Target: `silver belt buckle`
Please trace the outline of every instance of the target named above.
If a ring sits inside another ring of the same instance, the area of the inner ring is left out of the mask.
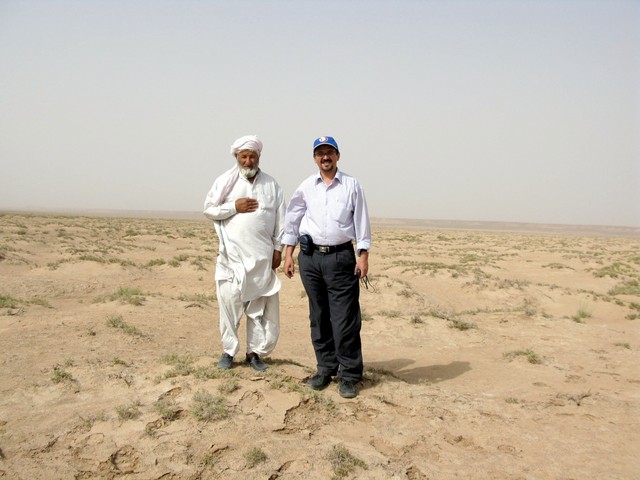
[[[328,253],[330,251],[330,247],[326,246],[319,246],[318,248],[321,253]]]

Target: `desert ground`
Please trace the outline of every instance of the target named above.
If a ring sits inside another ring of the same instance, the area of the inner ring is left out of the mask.
[[[317,393],[303,383],[316,369],[309,337],[307,300],[298,275],[289,280],[281,273],[281,338],[264,374],[256,374],[243,361],[243,349],[229,372],[214,368],[220,352],[217,307],[213,278],[217,243],[211,223],[206,220],[10,213],[0,214],[0,478],[15,479],[528,479],[640,479],[640,229],[550,227],[524,230],[515,225],[473,225],[469,228],[416,222],[374,221],[368,288],[361,287],[365,376],[354,400],[340,398],[336,383]]]

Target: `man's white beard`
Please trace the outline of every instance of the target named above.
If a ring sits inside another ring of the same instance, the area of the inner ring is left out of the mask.
[[[252,169],[240,168],[240,174],[244,177],[248,179],[253,178],[258,172],[259,169],[260,168],[256,167]]]

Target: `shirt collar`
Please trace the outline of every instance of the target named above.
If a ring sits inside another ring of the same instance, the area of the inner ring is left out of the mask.
[[[339,183],[343,183],[342,180],[342,172],[338,169],[334,178],[333,181],[338,181]],[[320,172],[317,172],[315,179],[316,184],[323,181]]]

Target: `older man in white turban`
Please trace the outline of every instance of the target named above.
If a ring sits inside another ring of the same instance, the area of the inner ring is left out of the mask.
[[[263,371],[268,367],[260,357],[269,355],[275,347],[279,336],[279,292],[281,283],[275,272],[281,262],[282,238],[285,210],[284,194],[276,180],[258,167],[263,144],[254,134],[237,139],[231,147],[231,154],[236,160],[235,166],[216,179],[205,201],[204,214],[213,221],[219,241],[219,253],[217,259],[215,277],[219,307],[220,325],[223,352],[218,363],[218,368],[227,369],[233,367],[233,358],[239,351],[238,327],[243,314],[247,317],[246,361],[256,371]]]

